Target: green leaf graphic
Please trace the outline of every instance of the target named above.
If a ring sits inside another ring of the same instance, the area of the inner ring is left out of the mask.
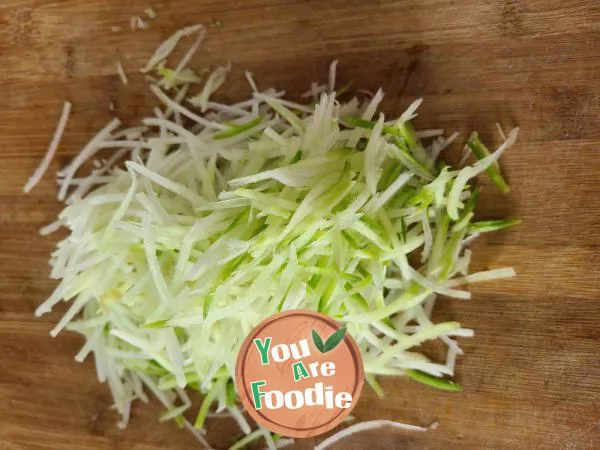
[[[322,353],[324,353],[324,347],[323,342],[319,334],[314,330],[312,330],[312,335],[313,341],[318,350]]]
[[[342,327],[331,335],[324,344],[322,353],[326,353],[332,350],[341,342],[345,335],[346,331],[346,327]]]

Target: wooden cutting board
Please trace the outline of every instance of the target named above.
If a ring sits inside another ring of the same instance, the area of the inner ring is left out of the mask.
[[[314,80],[325,80],[329,62],[338,57],[340,83],[354,81],[353,88],[385,89],[385,111],[398,113],[418,95],[426,98],[417,124],[461,131],[463,137],[476,128],[489,144],[500,141],[494,123],[523,129],[518,144],[507,153],[502,164],[514,191],[504,197],[484,180],[481,218],[516,217],[524,221],[519,228],[481,238],[474,246],[474,270],[514,265],[520,274],[517,279],[472,286],[472,301],[443,301],[438,317],[457,319],[476,330],[475,338],[461,342],[467,354],[459,361],[458,379],[465,387],[464,393],[444,393],[401,379],[383,379],[386,397],[380,400],[366,387],[355,415],[360,419],[390,419],[425,425],[439,420],[439,429],[423,434],[382,431],[359,434],[336,449],[600,449],[600,32],[600,4],[595,0],[379,0],[259,0],[153,1],[158,16],[145,31],[131,32],[128,21],[151,4],[147,1],[87,0],[3,0],[0,6],[0,93],[4,103],[0,116],[0,449],[135,450],[198,448],[192,436],[170,423],[157,423],[158,406],[136,404],[129,429],[118,430],[106,387],[97,384],[92,362],[79,364],[72,360],[82,341],[69,333],[52,340],[47,333],[60,313],[35,320],[33,310],[56,284],[48,279],[47,259],[56,240],[39,237],[36,230],[53,220],[59,210],[54,177],[49,174],[28,197],[20,190],[46,150],[65,98],[73,102],[73,115],[51,172],[61,168],[109,117],[108,105],[113,101],[116,115],[132,125],[154,105],[138,71],[159,42],[180,26],[219,19],[223,28],[213,30],[193,65],[200,68],[231,60],[235,70],[222,98],[233,99],[249,94],[242,80],[242,69],[252,70],[263,87],[274,85],[297,96]],[[235,429],[226,420],[210,421],[208,437],[217,449],[229,445]],[[120,56],[131,81],[126,89],[117,78],[114,61]],[[310,440],[296,446],[310,449]]]

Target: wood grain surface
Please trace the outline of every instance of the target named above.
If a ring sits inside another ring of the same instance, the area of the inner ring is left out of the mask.
[[[213,30],[193,65],[203,68],[230,60],[236,69],[221,98],[233,100],[249,93],[242,81],[242,68],[253,70],[262,86],[275,85],[297,96],[312,80],[325,78],[329,61],[339,57],[341,84],[353,80],[355,87],[386,89],[385,111],[398,112],[417,96],[426,97],[418,123],[467,133],[476,128],[487,142],[499,142],[493,123],[523,128],[519,144],[507,153],[502,164],[514,190],[505,198],[486,183],[481,218],[512,216],[524,219],[520,228],[481,238],[474,246],[474,269],[514,265],[520,274],[517,279],[472,286],[473,301],[444,301],[438,317],[453,318],[476,330],[475,338],[462,343],[467,353],[460,361],[458,379],[466,387],[463,393],[444,393],[401,379],[382,379],[387,396],[381,401],[367,387],[354,414],[360,419],[384,418],[426,425],[437,419],[441,427],[425,434],[379,431],[357,435],[336,449],[600,449],[600,3],[596,0],[313,0],[180,0],[151,2],[158,14],[148,30],[131,33],[128,19],[149,7],[149,0],[2,0],[0,7],[0,92],[4,105],[0,110],[0,450],[125,450],[198,449],[193,437],[170,423],[157,423],[158,405],[135,404],[130,428],[119,431],[106,387],[97,383],[92,362],[78,364],[72,359],[82,342],[68,332],[53,340],[47,334],[60,312],[37,320],[32,311],[52,290],[46,262],[54,241],[37,236],[37,229],[53,220],[60,207],[55,198],[54,177],[47,176],[29,196],[22,195],[22,187],[46,150],[64,99],[73,101],[74,112],[51,172],[64,165],[109,117],[108,103],[115,102],[117,116],[132,124],[154,105],[137,70],[161,41],[179,26],[219,19],[224,27]],[[208,437],[217,449],[226,447],[234,436],[234,426],[222,418],[208,424]],[[121,85],[114,68],[115,57],[120,56],[132,82],[128,89]],[[313,441],[301,441],[296,448],[310,449]]]

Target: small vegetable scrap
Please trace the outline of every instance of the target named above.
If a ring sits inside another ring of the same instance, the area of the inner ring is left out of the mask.
[[[59,174],[59,200],[67,202],[57,221],[41,230],[45,235],[65,226],[70,232],[51,255],[51,277],[59,282],[54,292],[35,312],[39,317],[64,301],[70,307],[51,332],[53,337],[65,329],[82,334],[86,340],[75,360],[93,356],[99,381],[109,386],[124,427],[129,421],[132,402],[152,393],[166,409],[160,420],[171,420],[191,430],[208,449],[202,430],[212,414],[230,414],[245,435],[232,449],[262,437],[271,449],[292,443],[261,428],[253,430],[238,405],[233,383],[237,350],[256,323],[279,311],[298,309],[318,310],[341,322],[360,347],[369,384],[382,396],[377,376],[402,376],[443,390],[458,391],[462,388],[453,380],[456,357],[463,354],[458,339],[473,336],[473,330],[453,321],[435,323],[432,313],[439,295],[463,301],[472,298],[462,285],[515,276],[512,267],[468,274],[472,255],[467,246],[480,234],[516,225],[516,220],[474,221],[479,190],[474,179],[485,171],[502,192],[510,190],[498,167],[499,157],[514,144],[519,130],[514,128],[496,150],[487,150],[475,132],[466,142],[476,159],[475,164],[453,168],[438,158],[458,137],[457,132],[445,138],[443,130],[418,130],[415,119],[421,100],[415,100],[400,116],[390,117],[378,111],[385,94],[380,89],[370,98],[336,96],[336,63],[332,64],[327,85],[313,84],[307,96],[316,100],[313,104],[296,103],[274,88],[260,89],[249,72],[250,98],[228,105],[213,97],[224,84],[231,65],[214,69],[205,79],[188,67],[205,36],[205,26],[196,25],[177,31],[159,47],[141,72],[159,77],[150,87],[160,105],[136,127],[122,129],[120,120],[112,119]],[[54,139],[43,162],[25,188],[29,191],[47,170],[69,117],[70,104],[66,103]],[[350,426],[317,446],[321,449],[354,432],[386,426],[425,431],[418,427],[383,420]],[[434,361],[416,349],[421,343],[438,339],[446,348],[445,361]],[[167,65],[172,52],[182,39],[196,38],[179,64]],[[184,416],[194,408],[186,390],[198,391],[205,396],[192,423]],[[344,336],[325,337],[313,336],[324,353]],[[86,176],[79,173],[83,164],[95,159],[95,168]]]
[[[132,16],[130,19],[130,27],[132,31],[141,30],[147,29],[149,27],[149,23],[145,20],[139,15],[137,16]],[[145,16],[147,16],[148,20],[152,20],[156,18],[157,14],[155,10],[150,6],[143,10]]]
[[[211,18],[210,26],[213,28],[221,28],[223,25],[221,21],[215,18],[213,18],[212,20]]]

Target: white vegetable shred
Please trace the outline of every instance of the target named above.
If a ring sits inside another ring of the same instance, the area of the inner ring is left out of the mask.
[[[128,85],[128,79],[122,64],[120,60],[118,59],[116,63],[117,74],[118,74],[123,84],[126,86]]]
[[[23,189],[27,194],[41,179],[48,168],[60,143],[62,137],[67,124],[71,108],[71,102],[64,102],[63,109],[54,134],[47,151],[39,166],[28,180]]]

